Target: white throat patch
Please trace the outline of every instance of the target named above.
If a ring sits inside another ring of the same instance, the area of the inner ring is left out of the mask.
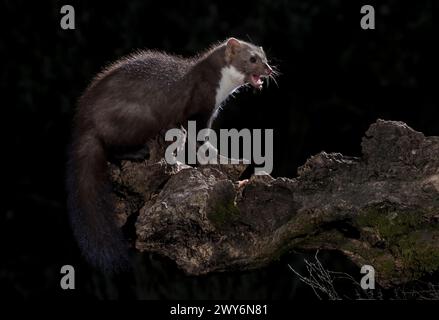
[[[239,71],[233,66],[222,67],[221,76],[219,86],[216,93],[215,108],[217,109],[228,96],[236,89],[244,84],[245,75]]]

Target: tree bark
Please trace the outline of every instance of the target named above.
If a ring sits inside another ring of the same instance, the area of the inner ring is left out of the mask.
[[[426,137],[401,122],[379,120],[370,126],[362,142],[362,156],[358,158],[322,152],[312,157],[298,169],[298,178],[273,178],[269,176],[252,176],[246,184],[238,186],[237,181],[245,165],[208,165],[196,167],[181,165],[168,165],[162,158],[165,146],[160,137],[150,143],[151,157],[143,162],[123,161],[120,165],[110,164],[120,226],[131,222],[135,227],[136,235],[133,244],[137,250],[155,252],[170,258],[189,274],[198,275],[215,271],[242,270],[261,267],[288,251],[326,249],[340,251],[358,265],[373,265],[378,283],[385,287],[404,283],[418,279],[439,269],[439,137]]]

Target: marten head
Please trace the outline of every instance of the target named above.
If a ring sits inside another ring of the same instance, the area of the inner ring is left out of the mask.
[[[273,77],[273,70],[268,63],[266,55],[262,47],[259,47],[249,43],[233,38],[229,38],[226,42],[226,63],[231,66],[244,75],[244,82],[250,84],[256,88],[261,89],[263,84],[263,78]]]

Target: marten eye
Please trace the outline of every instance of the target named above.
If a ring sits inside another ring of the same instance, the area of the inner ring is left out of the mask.
[[[252,63],[256,63],[257,60],[255,56],[251,56],[250,58],[250,62]]]

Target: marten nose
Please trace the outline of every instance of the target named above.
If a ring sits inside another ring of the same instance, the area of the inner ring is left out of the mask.
[[[266,63],[265,64],[265,73],[267,76],[271,75],[272,71],[273,71],[271,67]]]

